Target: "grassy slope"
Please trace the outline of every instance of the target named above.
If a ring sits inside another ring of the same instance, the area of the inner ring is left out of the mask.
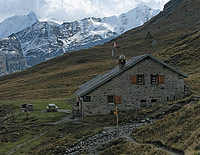
[[[30,103],[34,105],[34,111],[29,113],[28,116],[24,113],[21,113],[20,108],[21,104],[26,103],[28,102],[18,101],[14,101],[10,102],[1,101],[0,104],[0,136],[0,154],[4,154],[8,153],[8,151],[15,147],[19,144],[26,142],[31,139],[39,135],[44,132],[50,127],[52,127],[52,125],[47,124],[47,123],[56,121],[66,116],[66,114],[64,113],[60,113],[56,112],[52,113],[45,112],[46,108],[46,106],[50,103],[54,103],[60,107],[58,108],[65,109],[70,109],[71,107],[69,101],[66,99],[57,99],[53,100],[39,100],[29,101],[29,104]],[[10,118],[4,121],[5,117],[6,116],[10,117]],[[10,114],[13,113],[13,116]]]
[[[133,130],[133,137],[138,141],[143,143],[153,141],[160,141],[164,144],[168,146],[182,150],[184,150],[186,154],[189,154],[200,153],[200,102],[198,102],[198,103],[186,105],[180,111],[168,115],[162,119],[154,122],[153,124]]]
[[[106,155],[117,154],[117,155],[122,154],[134,154],[147,155],[154,155],[158,154],[167,155],[169,154],[163,150],[157,148],[151,145],[145,144],[135,144],[132,142],[128,142],[123,139],[118,139],[111,142],[104,146],[105,149],[98,154],[102,155]]]
[[[186,72],[190,75],[188,79],[187,78],[186,83],[189,83],[191,86],[192,90],[199,93],[200,91],[200,87],[198,87],[198,86],[200,82],[200,62],[199,64],[200,57],[200,53],[199,55],[200,48],[199,44],[200,40],[200,31],[195,31],[195,32],[189,35],[184,39],[176,43],[168,49],[164,50],[158,55],[157,56],[164,60],[173,66],[176,66]]]
[[[27,99],[32,100],[37,99],[58,98],[73,96],[73,92],[77,89],[77,86],[100,74],[104,73],[109,70],[117,64],[117,60],[113,61],[111,57],[111,50],[114,43],[110,42],[92,48],[69,53],[35,66],[25,71],[18,73],[16,73],[0,78],[0,98],[3,100],[23,100]],[[121,48],[116,49],[116,57],[121,53],[125,54],[128,58],[145,53],[149,53],[154,55],[158,55],[163,59],[171,63],[171,57],[165,57],[164,51],[169,48],[170,52],[175,43],[176,44],[182,42],[193,34],[193,32],[199,29],[199,15],[193,10],[200,10],[200,3],[196,0],[185,0],[173,11],[171,4],[160,14],[141,27],[131,30],[115,39]],[[187,73],[191,73],[189,69],[194,68],[199,64],[197,60],[191,62],[192,64],[185,63],[185,61],[189,61],[190,57],[187,56],[187,51],[184,51],[185,54],[181,53],[184,57],[179,64],[173,63],[172,64],[179,69]],[[183,49],[178,49],[172,54],[179,56],[179,52]],[[193,46],[193,39],[188,43],[188,47]],[[151,37],[147,38],[147,33],[150,31]],[[198,44],[192,48],[195,49]],[[198,52],[193,54],[198,55]]]
[[[198,13],[200,5],[198,0],[183,0],[181,4],[174,10],[170,12],[171,8],[170,4],[159,16],[154,18],[143,26],[139,28],[130,31],[118,37],[117,40],[120,47],[116,50],[117,55],[124,53],[128,58],[145,53],[150,53],[159,57],[174,66],[190,75],[187,81],[198,94],[200,92],[200,88],[198,87],[200,76],[199,49],[199,39],[200,33],[198,32],[200,21]],[[0,78],[0,96],[1,100],[19,100],[14,106],[19,106],[21,104],[20,100],[31,100],[41,99],[64,98],[73,96],[73,91],[82,83],[87,81],[92,78],[109,70],[115,65],[117,64],[117,60],[113,61],[111,57],[112,42],[110,42],[105,44],[88,49],[69,53],[35,66],[25,71],[13,74]],[[165,118],[156,124],[152,124],[153,127],[148,130],[148,128],[141,128],[133,133],[139,133],[135,135],[139,141],[145,141],[143,137],[143,132],[155,132],[155,137],[149,134],[148,135],[149,139],[159,140],[168,145],[183,149],[187,152],[191,152],[199,149],[199,133],[198,118],[199,110],[192,105],[187,105],[181,112],[177,112],[177,116],[170,115]],[[13,141],[14,137],[21,138],[21,141],[25,141],[27,137],[20,137],[25,131],[30,139],[32,132],[34,136],[40,133],[39,129],[44,130],[49,126],[41,126],[32,129],[29,125],[23,130],[12,123],[0,129],[5,138],[10,138],[8,141],[13,143],[8,143],[0,141],[1,150],[5,152],[19,142]],[[29,147],[27,145],[22,152],[26,152],[32,150],[32,152],[43,153],[49,152],[53,145],[53,138],[55,131],[59,134],[57,137],[65,135],[64,142],[62,138],[57,138],[59,139],[56,143],[63,143],[67,141],[71,142],[76,140],[76,139],[68,137],[68,128],[63,135],[61,131],[64,127],[64,126],[56,128],[54,132],[52,132],[48,135],[43,137]],[[44,123],[46,115],[42,120],[38,119],[36,115],[24,122],[25,115],[17,118],[17,123],[20,125],[25,126],[34,122],[39,125]],[[171,128],[167,128],[160,135],[160,124],[164,124],[167,121]],[[197,125],[190,132],[190,126],[193,127],[190,121]],[[132,144],[127,144],[122,147],[126,149],[127,147],[131,149]],[[182,123],[177,125],[173,118],[174,117]],[[148,31],[150,31],[152,38],[146,38]],[[197,122],[193,122],[192,117],[188,116],[188,112],[192,113],[193,118]],[[175,141],[179,138],[182,138],[186,138],[182,141],[183,143]],[[164,134],[168,129],[173,132],[170,134]],[[50,118],[49,116],[51,122],[57,117]],[[41,144],[47,146],[41,149]],[[181,136],[176,139],[172,139],[177,136]],[[48,137],[52,137],[51,141],[49,141]],[[135,146],[135,150],[141,146]],[[9,133],[8,137],[4,136]],[[44,100],[45,104],[48,100]],[[198,112],[196,116],[194,112]],[[190,139],[194,138],[194,142]],[[4,102],[5,104],[9,102]]]

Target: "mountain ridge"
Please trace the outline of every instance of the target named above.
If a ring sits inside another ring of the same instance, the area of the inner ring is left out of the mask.
[[[200,1],[185,0],[172,12],[171,16],[167,16],[155,24],[150,23],[160,16],[156,16],[142,26],[128,31],[114,39],[118,44],[118,48],[115,49],[115,58],[117,58],[122,52],[128,60],[131,57],[148,53],[160,58],[174,67],[187,74],[189,74],[189,78],[185,81],[189,84],[194,91],[200,91],[196,84],[199,80],[200,75],[198,69],[199,69],[198,54],[199,31],[200,25],[190,24],[195,23],[200,20],[200,18],[195,10],[200,10]],[[73,96],[73,92],[77,89],[78,86],[100,74],[104,74],[118,64],[118,59],[113,60],[111,53],[113,46],[113,40],[108,42],[88,49],[84,49],[74,52],[70,52],[27,69],[27,70],[21,72],[8,75],[0,78],[0,88],[5,91],[0,93],[0,97],[3,99],[16,99],[55,98],[60,97]],[[195,12],[190,15],[185,13],[189,11]],[[13,92],[13,90],[20,90],[19,94]],[[193,61],[189,57],[190,53],[192,55]],[[181,56],[178,55],[182,52]],[[165,14],[164,10],[162,14]],[[173,50],[173,53],[169,52]],[[18,80],[18,83],[14,82]]]
[[[18,43],[18,45],[13,44],[10,46],[21,46],[22,52],[26,61],[26,64],[30,67],[50,59],[68,52],[87,48],[107,42],[119,35],[133,28],[141,25],[150,19],[154,16],[159,13],[159,10],[153,10],[146,6],[140,6],[136,8],[129,11],[118,16],[107,17],[101,18],[89,17],[78,21],[70,22],[66,22],[61,25],[53,22],[37,22],[12,35],[18,40],[14,43]],[[33,11],[29,16],[33,16]],[[6,76],[9,72],[4,72]],[[4,40],[0,40],[3,44]],[[9,35],[8,39],[11,37]],[[15,72],[14,70],[11,71]],[[6,68],[3,69],[6,70]]]
[[[28,27],[37,22],[38,22],[37,16],[36,15],[32,10],[29,14],[25,15],[17,15],[10,17],[6,19],[0,23],[0,39],[6,38],[11,35],[11,34],[16,33],[26,28],[27,27]]]

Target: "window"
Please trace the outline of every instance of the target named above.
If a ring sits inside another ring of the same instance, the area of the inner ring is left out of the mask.
[[[178,79],[182,79],[183,77],[180,75],[178,75]]]
[[[144,84],[144,75],[137,75],[137,84]]]
[[[151,74],[151,84],[158,84],[158,75],[156,74]]]
[[[116,98],[112,95],[108,95],[110,96],[107,96],[107,100],[109,104],[110,103],[114,104],[114,98]]]
[[[151,102],[153,104],[157,103],[157,99],[152,99]]]
[[[146,100],[142,100],[140,101],[141,103],[141,107],[146,107],[147,105],[146,104]]]
[[[91,96],[83,96],[83,102],[91,102]]]

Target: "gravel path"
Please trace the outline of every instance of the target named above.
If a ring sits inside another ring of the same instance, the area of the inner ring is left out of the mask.
[[[145,122],[143,123],[135,123],[122,125],[117,128],[118,127],[105,127],[103,131],[100,133],[90,137],[86,139],[81,139],[76,143],[74,144],[72,148],[67,149],[65,155],[78,155],[86,151],[88,155],[94,155],[98,154],[99,151],[98,150],[103,147],[103,145],[119,138],[123,138],[127,140],[125,141],[130,141],[134,143],[134,144],[138,144],[140,143],[136,142],[132,136],[131,137],[133,128],[135,128],[143,126],[148,124],[150,123]],[[171,155],[183,155],[182,153],[178,153],[175,151],[164,146],[159,146],[153,145],[156,147],[161,150],[165,151]]]
[[[108,127],[104,129],[101,133],[97,134],[86,139],[82,139],[80,140],[76,143],[74,145],[72,148],[66,150],[66,155],[76,155],[80,154],[85,151],[87,151],[87,154],[90,155],[98,154],[98,149],[100,148],[105,144],[113,140],[124,137],[129,139],[131,136],[133,128],[146,125],[148,123],[141,123],[137,124],[136,123],[132,124],[128,124],[117,127]],[[130,141],[134,141],[133,139]]]

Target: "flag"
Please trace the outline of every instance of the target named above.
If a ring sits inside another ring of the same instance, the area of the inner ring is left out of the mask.
[[[114,40],[114,46],[116,49],[117,45],[117,44]]]

